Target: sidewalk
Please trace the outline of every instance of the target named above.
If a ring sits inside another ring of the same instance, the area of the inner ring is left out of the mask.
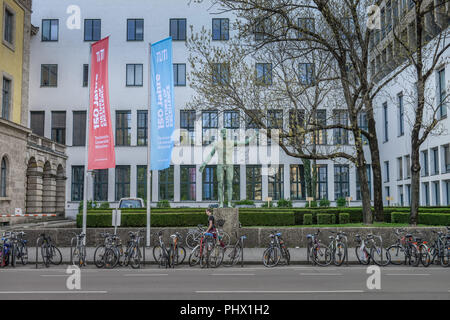
[[[262,264],[262,258],[265,248],[244,248],[244,264]],[[307,248],[289,248],[291,259],[291,264],[308,264],[307,257]],[[152,253],[153,247],[145,249],[145,262],[151,264],[156,264]],[[63,263],[70,263],[70,248],[63,247],[59,248],[63,257]],[[349,264],[357,264],[358,262],[356,257],[354,248],[349,248],[348,253],[349,254],[348,261]],[[36,248],[33,247],[28,248],[29,258],[29,264],[35,263],[36,257]],[[95,249],[94,247],[87,247],[87,263],[93,263],[93,260]],[[186,248],[186,257],[184,263],[188,263],[188,260],[191,250]],[[40,249],[39,247],[38,254],[39,262],[42,263]]]

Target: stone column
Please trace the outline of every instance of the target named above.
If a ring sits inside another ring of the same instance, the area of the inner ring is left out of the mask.
[[[28,173],[27,180],[26,206],[26,213],[29,214],[42,213],[43,184],[42,172],[39,172],[39,168],[35,168],[33,171]]]
[[[225,232],[229,234],[232,242],[233,243],[237,240],[235,236],[235,232],[238,231],[239,225],[239,209],[237,208],[214,208],[213,210],[213,214],[215,218],[216,224],[219,219],[224,219],[225,223],[222,228]]]
[[[43,187],[44,185],[42,199],[43,213],[48,214],[52,214],[56,213],[56,174],[51,169],[50,173],[44,173],[43,180]]]
[[[65,212],[65,182],[67,178],[65,177],[57,177],[56,180],[56,213],[61,216],[64,216]]]

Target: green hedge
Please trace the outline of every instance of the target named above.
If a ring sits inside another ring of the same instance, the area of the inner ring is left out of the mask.
[[[312,223],[312,214],[304,214],[303,217],[303,224],[306,225],[311,225]]]
[[[317,214],[317,224],[322,225],[326,225],[335,224],[336,222],[336,216],[333,214],[326,214],[321,213]]]
[[[339,224],[346,224],[350,223],[350,217],[349,213],[339,213]]]
[[[295,215],[293,211],[281,211],[275,210],[271,211],[266,210],[258,212],[253,212],[239,211],[239,219],[243,227],[244,226],[288,226],[295,225]]]
[[[418,222],[419,224],[430,225],[437,225],[450,226],[450,215],[447,213],[432,213],[427,212],[423,213],[419,213]],[[391,217],[392,223],[409,223],[409,213],[399,212],[392,212]]]

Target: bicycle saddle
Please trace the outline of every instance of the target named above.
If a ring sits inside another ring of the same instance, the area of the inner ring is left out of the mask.
[[[243,235],[242,237],[241,235],[241,239],[245,240],[246,238],[247,240],[247,236]]]
[[[213,234],[211,233],[205,233],[205,236],[213,237]]]
[[[281,236],[282,234],[278,232],[279,233],[276,233],[277,236]]]

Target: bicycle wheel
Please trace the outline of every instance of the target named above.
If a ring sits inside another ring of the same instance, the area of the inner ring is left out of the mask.
[[[80,260],[81,260],[79,248],[77,247],[76,247],[72,249],[71,263],[72,264],[76,266],[80,266]]]
[[[222,246],[218,245],[217,245],[213,247],[211,251],[209,251],[208,264],[210,266],[213,268],[217,268],[218,267],[222,264],[224,256],[224,249]]]
[[[50,263],[50,255],[51,255],[49,246],[45,244],[41,245],[41,253],[43,264],[46,266],[44,267],[49,267]]]
[[[386,250],[384,248],[376,246],[375,249],[373,246],[371,249],[370,255],[374,263],[379,266],[385,266],[390,263],[389,262],[388,254]]]
[[[370,257],[365,248],[363,249],[362,250],[360,246],[357,246],[355,249],[355,253],[358,260],[360,264],[364,265],[368,265],[370,262]]]
[[[53,245],[51,245],[49,249],[50,249],[50,255],[49,259],[51,264],[56,265],[60,265],[62,262],[62,255],[59,249]]]
[[[337,266],[341,266],[344,262],[346,258],[346,248],[345,244],[341,242],[337,242],[336,245],[336,249],[334,252],[334,256],[333,260],[335,265]]]
[[[332,259],[332,255],[331,250],[327,247],[320,246],[316,244],[313,248],[313,256],[315,263],[319,265],[320,266],[327,266],[331,263]]]
[[[199,242],[195,239],[197,238],[195,233],[190,232],[190,233],[187,234],[185,242],[186,242],[186,246],[190,249],[193,249],[198,243]]]
[[[230,245],[231,239],[229,234],[224,231],[223,231],[220,233],[221,237],[221,241],[223,242],[224,246],[226,246]]]
[[[133,246],[133,247],[131,250],[129,259],[131,267],[134,269],[136,269],[140,268],[141,258],[141,253],[138,247],[137,246]]]
[[[450,264],[450,243],[448,243],[444,245],[442,249],[442,253],[440,258],[441,264],[444,267],[448,267]]]
[[[106,249],[103,259],[104,267],[108,269],[112,269],[113,268],[117,265],[118,261],[118,256],[115,249],[109,248],[107,249]]]
[[[94,252],[94,264],[95,264],[97,268],[103,268],[104,266],[104,257],[106,249],[107,248],[103,245],[101,245],[97,247]]]
[[[5,266],[5,259],[4,248],[1,244],[0,247],[0,268],[6,267]]]
[[[160,262],[162,255],[163,257],[163,252],[161,247],[162,246],[158,245],[154,247],[153,246],[153,251],[152,251],[155,262]]]
[[[410,254],[409,261],[412,266],[416,267],[419,265],[420,259],[420,255],[418,249],[415,245],[412,245],[410,248]]]
[[[429,248],[424,244],[422,244],[419,246],[420,258],[421,262],[424,267],[428,267],[431,263],[431,257]]]
[[[22,264],[23,265],[27,265],[28,261],[28,248],[24,243],[20,243],[18,252],[20,253],[20,257]]]
[[[225,247],[224,258],[223,262],[224,266],[230,267],[236,264],[240,261],[241,255],[241,249],[240,245],[237,245],[233,246],[229,246]]]
[[[394,265],[400,265],[405,263],[406,261],[406,254],[404,249],[403,246],[397,244],[391,246],[386,249],[389,260],[389,264],[390,263]]]
[[[263,254],[263,263],[265,267],[275,267],[279,262],[281,258],[281,253],[277,247],[270,247],[266,249]]]
[[[199,245],[195,247],[190,254],[188,261],[189,262],[189,266],[192,267],[198,264],[200,259],[200,247]]]
[[[290,253],[287,247],[281,247],[281,257],[280,261],[284,264],[289,265],[290,263]]]
[[[209,244],[206,242],[204,242],[202,246],[202,247],[199,259],[199,264],[201,268],[204,268],[208,266],[208,262],[209,254],[208,249]]]
[[[17,250],[15,245],[12,245],[10,254],[11,260],[10,258],[11,262],[11,266],[15,268],[16,266],[16,260]]]
[[[172,259],[171,263],[174,265],[179,265],[183,263],[186,256],[186,252],[184,248],[184,247],[177,245],[176,251],[172,253],[171,258]]]

